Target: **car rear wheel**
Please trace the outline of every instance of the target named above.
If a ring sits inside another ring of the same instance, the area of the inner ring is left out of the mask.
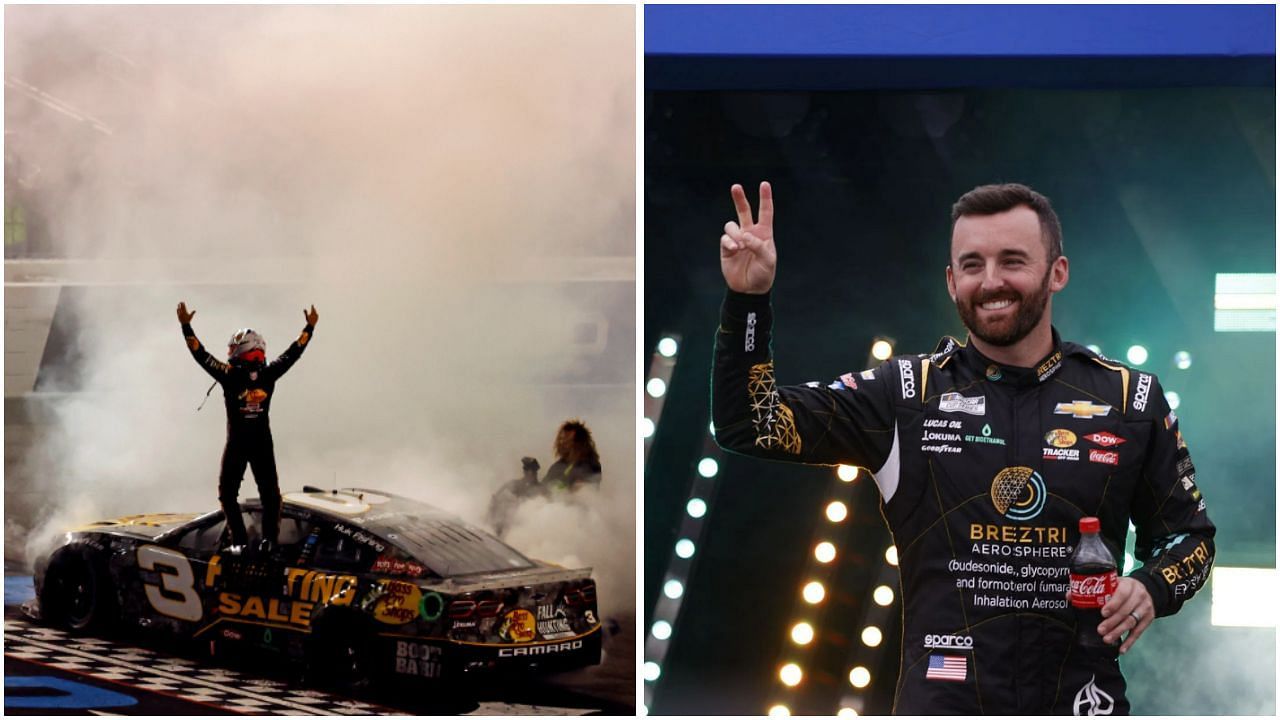
[[[40,596],[40,604],[43,616],[53,624],[76,633],[100,632],[109,629],[116,617],[115,602],[108,575],[100,560],[89,550],[71,547],[61,551],[50,562]]]

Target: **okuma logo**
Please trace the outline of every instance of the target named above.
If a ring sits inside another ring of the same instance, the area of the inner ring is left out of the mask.
[[[990,491],[990,496],[994,506],[1001,515],[1008,519],[1020,522],[1031,520],[1040,514],[1044,507],[1047,497],[1047,491],[1043,480],[1037,472],[1026,466],[1015,466],[1002,469],[994,478]]]
[[[1113,697],[1096,686],[1096,674],[1075,694],[1073,706],[1073,715],[1080,716],[1112,715],[1114,707],[1114,701]]]

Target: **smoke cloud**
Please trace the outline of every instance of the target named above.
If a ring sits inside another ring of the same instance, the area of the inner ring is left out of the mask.
[[[492,490],[520,474],[519,457],[533,454],[548,468],[555,430],[565,418],[580,417],[593,429],[605,469],[602,491],[577,507],[532,506],[512,530],[513,545],[547,561],[596,566],[603,612],[632,607],[634,595],[634,9],[630,7],[12,6],[5,8],[6,156],[59,256],[90,260],[93,284],[64,291],[61,310],[74,318],[79,387],[51,403],[57,419],[29,450],[18,481],[39,484],[47,506],[39,518],[6,518],[6,539],[36,541],[70,525],[131,512],[212,510],[225,421],[219,390],[195,413],[210,380],[187,355],[173,310],[180,299],[196,310],[195,331],[216,356],[234,329],[253,326],[267,337],[269,357],[283,351],[303,327],[302,310],[313,302],[321,315],[313,343],[276,389],[271,417],[282,488],[357,486],[409,495],[481,523]],[[582,327],[594,327],[607,342],[582,343]],[[248,473],[240,496],[258,494]]]

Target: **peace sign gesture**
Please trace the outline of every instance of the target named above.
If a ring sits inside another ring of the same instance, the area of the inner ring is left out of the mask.
[[[769,291],[774,281],[776,270],[776,252],[773,235],[773,205],[771,188],[768,182],[761,182],[759,191],[760,205],[758,221],[753,221],[751,207],[742,185],[734,184],[730,190],[737,215],[737,222],[729,221],[724,227],[725,232],[720,239],[720,254],[722,273],[730,289],[739,292],[755,294],[763,294]]]

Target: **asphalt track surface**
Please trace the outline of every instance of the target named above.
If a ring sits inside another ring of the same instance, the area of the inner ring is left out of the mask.
[[[5,573],[4,642],[4,715],[467,715],[635,715],[635,616],[617,618],[611,633],[606,621],[605,658],[600,666],[538,678],[477,678],[453,688],[450,696],[416,687],[381,687],[351,696],[336,695],[300,683],[294,669],[208,657],[192,647],[131,644],[127,639],[74,636],[32,622],[21,613],[19,605],[32,595],[29,576]]]

